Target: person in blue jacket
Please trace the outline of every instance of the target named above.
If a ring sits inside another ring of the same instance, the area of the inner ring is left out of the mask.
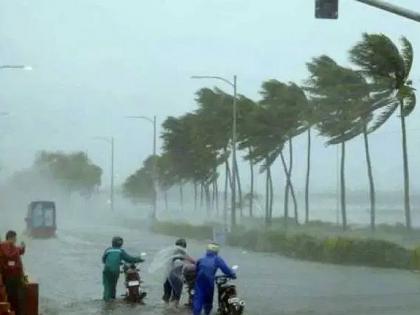
[[[103,288],[104,286],[103,299],[104,301],[108,301],[112,300],[116,298],[116,288],[118,280],[120,273],[120,267],[122,262],[133,263],[137,263],[145,261],[140,257],[133,257],[126,253],[124,249],[122,249],[123,241],[121,237],[117,236],[112,239],[112,247],[106,249],[103,255],[102,260],[104,265],[103,274]]]
[[[233,278],[237,278],[234,272],[218,254],[219,250],[219,245],[215,243],[209,243],[206,254],[203,258],[199,259],[196,265],[196,276],[195,293],[193,303],[193,315],[201,315],[203,308],[206,315],[210,314],[213,307],[213,302],[215,282],[215,275],[219,269],[227,276]]]

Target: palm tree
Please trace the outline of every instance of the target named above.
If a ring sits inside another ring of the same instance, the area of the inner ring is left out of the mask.
[[[300,87],[293,83],[285,84],[276,80],[270,80],[263,83],[261,92],[262,96],[261,104],[265,106],[271,106],[281,113],[283,117],[278,123],[281,123],[286,133],[287,140],[289,145],[289,167],[286,163],[282,163],[286,177],[284,210],[286,223],[288,216],[288,202],[289,192],[291,194],[294,205],[294,216],[297,223],[298,223],[298,211],[297,200],[292,182],[293,148],[292,139],[306,130],[306,128],[303,124],[303,117],[302,112],[307,108],[307,99],[305,94]],[[286,162],[284,160],[283,152],[278,152],[282,158],[282,162]]]
[[[249,217],[253,217],[254,207],[254,201],[255,193],[254,189],[255,185],[255,176],[254,167],[256,162],[253,158],[253,154],[254,148],[252,144],[246,141],[249,135],[252,134],[254,126],[253,112],[256,108],[257,104],[252,100],[244,96],[240,95],[238,99],[238,141],[239,143],[238,148],[247,152],[247,159],[249,163],[250,171],[250,189],[249,193],[245,197],[249,203]]]
[[[303,112],[304,120],[304,125],[306,125],[307,143],[306,169],[305,184],[305,223],[309,223],[310,219],[310,201],[309,197],[310,193],[310,184],[311,162],[312,136],[312,127],[317,124],[317,118],[315,104],[308,101],[308,105]]]
[[[364,33],[361,41],[354,46],[350,52],[350,57],[352,62],[361,68],[362,73],[372,82],[372,89],[374,97],[376,101],[370,112],[381,110],[380,114],[368,131],[373,132],[383,125],[393,114],[398,108],[400,111],[400,117],[402,133],[402,143],[404,186],[404,204],[406,225],[407,229],[411,229],[410,189],[407,147],[406,122],[406,117],[414,110],[416,103],[416,98],[415,91],[409,78],[413,62],[413,48],[409,40],[403,36],[401,39],[401,50],[394,44],[390,38],[382,34],[368,34]]]
[[[312,60],[307,66],[310,73],[307,90],[311,95],[312,100],[316,105],[319,121],[317,127],[321,134],[328,138],[327,145],[339,144],[341,147],[340,182],[341,207],[343,230],[347,229],[346,196],[345,165],[346,149],[346,142],[361,134],[366,124],[366,120],[362,118],[362,113],[369,94],[369,86],[364,79],[361,74],[350,69],[339,66],[334,60],[327,56],[321,56]]]

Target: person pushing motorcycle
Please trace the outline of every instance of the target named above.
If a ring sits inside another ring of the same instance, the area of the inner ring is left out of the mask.
[[[177,308],[180,302],[184,282],[183,279],[183,268],[186,263],[195,264],[195,260],[187,254],[187,243],[185,239],[181,238],[175,242],[175,247],[173,251],[173,256],[171,256],[164,284],[164,290],[163,301],[166,303],[172,302],[174,307]]]
[[[225,262],[218,254],[219,250],[219,245],[215,243],[210,243],[207,247],[207,251],[204,257],[198,260],[196,267],[197,277],[196,275],[195,293],[193,301],[193,315],[201,315],[203,308],[206,315],[210,314],[213,307],[213,302],[215,283],[215,275],[219,269],[227,276],[234,279],[236,278],[236,274]]]
[[[108,301],[112,300],[116,298],[116,288],[118,280],[120,273],[120,266],[123,261],[129,263],[134,263],[145,262],[141,257],[137,257],[131,256],[122,248],[123,244],[123,238],[117,236],[112,239],[112,247],[106,249],[102,257],[102,261],[104,265],[103,274],[103,288],[104,286],[103,299],[104,301]]]

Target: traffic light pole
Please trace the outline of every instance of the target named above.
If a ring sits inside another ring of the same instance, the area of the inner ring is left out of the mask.
[[[420,13],[394,5],[384,1],[376,0],[356,0],[356,1],[375,7],[395,14],[411,19],[415,21],[420,22]]]

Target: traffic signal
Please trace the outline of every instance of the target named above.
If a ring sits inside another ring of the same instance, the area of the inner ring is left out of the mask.
[[[315,3],[315,15],[317,19],[337,19],[338,17],[338,9],[339,5],[338,4],[338,0],[316,0]]]

